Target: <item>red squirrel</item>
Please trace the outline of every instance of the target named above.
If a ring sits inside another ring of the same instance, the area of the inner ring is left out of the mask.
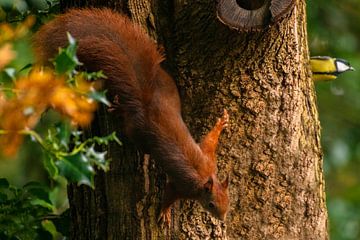
[[[228,113],[224,109],[224,114],[217,122],[212,130],[197,144],[192,137],[181,116],[180,98],[174,80],[164,71],[160,65],[164,58],[154,41],[138,26],[133,23],[126,17],[107,9],[76,9],[59,16],[40,28],[33,38],[34,48],[40,63],[45,63],[56,55],[59,47],[67,46],[67,31],[78,41],[77,57],[87,71],[97,71],[102,70],[107,77],[103,82],[111,97],[116,99],[115,110],[122,119],[124,134],[136,144],[145,152],[150,154],[162,167],[168,176],[168,180],[164,194],[160,218],[166,222],[170,222],[170,207],[177,199],[193,199],[199,201],[206,210],[219,219],[224,220],[229,208],[228,186],[229,178],[220,183],[216,175],[217,168],[215,152],[220,134],[223,128],[227,126],[229,119]]]

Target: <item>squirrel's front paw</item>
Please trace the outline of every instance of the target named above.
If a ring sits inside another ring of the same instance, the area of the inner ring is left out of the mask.
[[[229,123],[229,115],[226,109],[224,109],[223,112],[223,114],[221,118],[219,118],[216,125],[217,125],[222,128],[228,127]]]
[[[169,208],[165,209],[163,209],[160,213],[159,217],[158,218],[158,222],[159,224],[167,226],[169,228],[170,228],[171,222],[171,209]]]

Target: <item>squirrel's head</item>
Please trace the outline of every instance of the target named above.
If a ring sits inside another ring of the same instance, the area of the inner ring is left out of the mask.
[[[203,187],[203,196],[200,202],[204,209],[208,211],[215,217],[221,220],[225,220],[229,207],[229,199],[228,192],[229,176],[221,183],[215,176],[210,176],[208,180]]]

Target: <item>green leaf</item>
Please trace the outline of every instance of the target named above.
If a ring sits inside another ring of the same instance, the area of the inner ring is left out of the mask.
[[[13,6],[13,0],[1,0],[0,2],[0,6],[4,8],[9,11]]]
[[[59,172],[57,166],[55,164],[53,157],[48,154],[47,153],[47,157],[44,158],[43,163],[45,168],[49,174],[52,179],[56,180],[57,177]]]
[[[60,146],[59,139],[57,137],[58,133],[56,128],[49,128],[47,132],[46,138],[46,142],[49,147],[51,147],[52,148],[48,150],[55,152],[60,151]]]
[[[18,71],[21,72],[26,70],[30,70],[33,66],[34,65],[30,63],[28,64],[27,64]]]
[[[39,182],[33,181],[31,181],[27,183],[23,186],[23,188],[29,190],[27,189],[40,188],[44,188],[44,185]]]
[[[94,146],[93,144],[91,147],[86,150],[86,156],[89,160],[97,166],[101,168],[102,170],[107,171],[109,170],[109,161],[106,161],[105,156],[107,152],[99,152],[95,151]]]
[[[56,132],[57,130],[60,145],[68,151],[69,150],[69,146],[71,133],[71,127],[69,123],[67,122],[60,122],[60,123],[56,125]]]
[[[8,181],[6,181],[8,180],[4,178],[0,178],[0,190],[1,188],[5,189],[9,188],[10,185]]]
[[[93,137],[94,142],[96,142],[98,144],[103,145],[101,144],[108,145],[110,141],[114,141],[120,145],[121,147],[122,145],[121,141],[117,138],[116,133],[117,132],[114,132],[104,137],[99,137],[97,136]]]
[[[34,199],[30,201],[31,205],[36,206],[40,206],[45,208],[51,211],[53,211],[55,208],[52,204],[40,199]]]
[[[99,72],[90,72],[92,73],[84,72],[80,73],[83,74],[83,75],[86,79],[90,81],[93,80],[101,79],[101,78],[105,79],[107,78],[105,74],[104,75],[102,71],[97,71]]]
[[[88,95],[88,97],[104,104],[108,106],[110,106],[111,105],[109,101],[107,100],[106,95],[106,90],[104,91],[98,92],[100,91],[93,90],[95,91],[91,91]]]
[[[59,5],[60,3],[59,4],[60,0],[47,0],[48,4],[51,6]]]
[[[55,71],[59,74],[64,74],[73,71],[77,65],[77,64],[71,56],[70,57],[66,51],[61,50],[57,57],[56,58],[54,63],[55,67]]]
[[[59,53],[55,59],[54,62],[55,67],[55,71],[59,74],[64,74],[73,72],[75,70],[76,66],[81,65],[76,55],[77,45],[77,43],[75,39],[68,33],[67,33],[69,44],[65,49],[60,49]]]
[[[27,11],[28,7],[26,2],[24,1],[14,1],[14,8],[19,12],[22,14],[23,14]]]
[[[24,186],[23,188],[29,192],[32,195],[38,199],[39,199],[49,204],[52,204],[49,197],[49,191],[48,187],[47,187],[42,184],[38,182],[30,182],[25,185]]]
[[[52,204],[49,197],[49,192],[48,192],[41,188],[33,188],[29,190],[30,193],[39,199],[45,201],[47,203]]]
[[[93,178],[95,174],[94,168],[91,166],[91,162],[89,160],[84,154],[80,153],[70,156],[61,157],[56,163],[57,168],[58,167],[60,175],[64,176],[67,180],[71,182],[75,182],[79,184],[84,184],[89,186],[94,187],[93,182]]]
[[[8,198],[7,194],[1,193],[0,191],[0,204],[3,203],[8,200]]]
[[[78,130],[74,130],[76,131],[72,131],[71,134],[73,138],[72,141],[72,143],[76,146],[80,145],[82,143],[81,138],[81,137],[83,134],[83,132]]]
[[[67,51],[73,56],[75,56],[76,55],[77,43],[75,39],[75,37],[74,39],[68,31],[67,33],[67,39],[68,37],[69,46],[67,47]]]
[[[0,239],[45,239],[41,236],[39,236],[38,230],[43,229],[41,225],[41,219],[47,216],[53,209],[52,205],[38,198],[39,195],[42,198],[46,199],[43,193],[38,194],[38,190],[42,191],[46,191],[47,187],[45,187],[41,184],[36,182],[30,182],[22,188],[18,188],[11,186],[8,189],[10,190],[6,200],[1,202],[0,213]],[[10,191],[11,191],[15,194],[12,195]]]
[[[54,223],[52,222],[54,221],[48,220],[43,220],[41,223],[42,226],[44,230],[45,230],[50,233],[51,233],[52,237],[51,239],[55,238],[58,233],[56,229],[56,227]]]
[[[46,0],[27,0],[27,2],[33,10],[34,9],[40,11],[44,11],[48,10],[49,6]]]
[[[19,189],[10,185],[10,187],[8,189],[12,196],[13,195],[15,197],[17,197],[22,194],[22,189]]]
[[[13,80],[13,81],[16,80],[16,69],[14,68],[7,68],[3,70],[9,78]]]

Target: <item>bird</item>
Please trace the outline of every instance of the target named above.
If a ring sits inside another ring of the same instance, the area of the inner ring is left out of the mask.
[[[340,74],[349,71],[354,71],[355,69],[351,66],[349,62],[343,59],[339,58],[335,58],[327,56],[314,56],[310,58],[310,63],[312,74],[312,79],[315,81],[330,81],[335,80],[338,76]]]

